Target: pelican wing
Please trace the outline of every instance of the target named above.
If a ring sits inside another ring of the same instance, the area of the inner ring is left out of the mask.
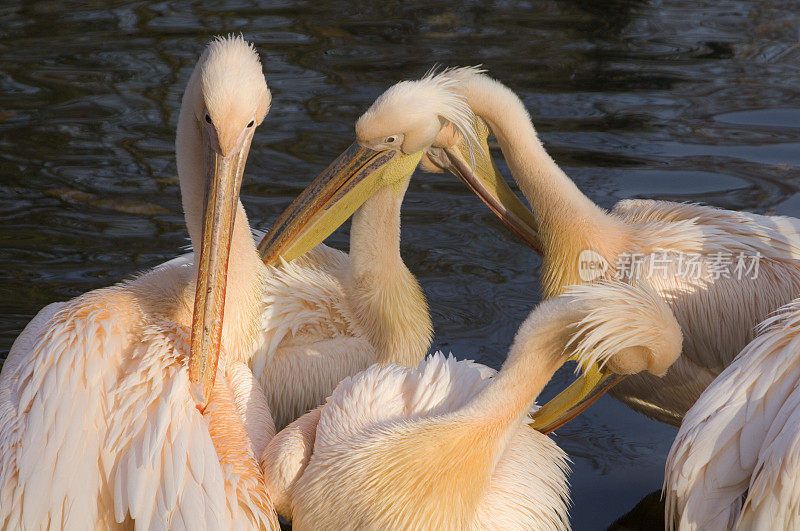
[[[320,244],[304,256],[289,263],[284,262],[281,267],[270,269],[263,295],[262,336],[259,340],[260,347],[253,355],[250,365],[256,375],[262,374],[274,360],[275,353],[285,340],[297,337],[326,338],[338,336],[351,336],[356,332],[351,327],[354,320],[344,302],[346,298],[342,282],[350,258],[346,254]]]
[[[261,458],[262,467],[279,513],[290,519],[294,486],[303,474],[315,448],[321,416],[326,416],[321,431],[323,439],[319,446],[325,452],[342,440],[357,437],[361,432],[383,424],[435,411],[445,412],[461,406],[479,390],[494,373],[492,369],[470,361],[457,362],[454,358],[437,353],[420,364],[419,369],[411,369],[395,364],[384,367],[376,365],[352,377],[344,378],[326,404],[304,415],[289,425],[271,440]]]
[[[654,274],[650,282],[669,303],[684,333],[683,354],[663,379],[645,373],[631,377],[611,390],[611,394],[647,415],[676,426],[704,389],[732,362],[734,357],[755,337],[754,327],[772,312],[800,294],[799,222],[790,218],[772,217],[729,211],[700,205],[644,200],[620,201],[613,213],[636,227],[633,248],[640,252],[638,276],[647,278],[652,267],[662,267],[668,253],[688,253],[669,255],[669,271],[664,275]],[[690,273],[691,255],[700,255],[701,271]],[[714,276],[711,272],[715,264],[722,265],[728,260],[727,273]],[[748,271],[735,269],[742,265],[754,268]]]
[[[234,363],[234,367],[218,367],[217,381],[205,414],[199,412],[191,395],[186,362],[189,349],[189,330],[170,322],[146,327],[132,357],[132,368],[115,389],[110,429],[105,442],[105,465],[114,494],[114,511],[117,522],[130,518],[143,528],[162,527],[181,529],[278,528],[277,519],[262,480],[247,431],[271,431],[271,420],[264,417],[265,404],[257,384],[242,370],[244,365]],[[214,446],[214,432],[220,439],[221,447]]]
[[[406,420],[426,416],[444,415],[463,406],[477,393],[481,390],[495,373],[492,369],[469,360],[457,360],[452,356],[444,356],[440,351],[420,362],[417,368],[412,369],[396,364],[385,366],[374,365],[354,376],[344,379],[329,398],[323,410],[317,431],[318,445],[336,445],[343,438],[357,437],[365,432],[384,426],[393,426]]]
[[[400,528],[417,527],[423,521],[436,527],[437,519],[449,517],[443,511],[419,509],[409,513],[397,509],[408,506],[409,500],[425,495],[418,488],[431,480],[424,475],[437,475],[444,456],[430,449],[444,442],[425,429],[440,419],[446,422],[453,410],[463,406],[467,400],[484,387],[493,371],[472,362],[455,360],[437,353],[424,361],[414,370],[394,363],[383,367],[375,365],[340,383],[323,408],[317,426],[313,452],[304,473],[297,481],[292,500],[293,518],[299,527],[313,525],[334,528],[346,525],[369,528]],[[369,478],[369,492],[381,492],[381,502],[395,508],[379,516],[375,511],[375,499],[364,499],[365,490],[363,482],[354,478]],[[457,501],[453,513],[469,510]],[[473,426],[456,423],[456,430],[468,430]],[[347,513],[341,513],[341,507],[348,507]]]
[[[304,256],[270,270],[263,296],[261,335],[251,359],[250,366],[264,389],[278,430],[323,402],[344,378],[354,374],[374,363],[376,355],[374,348],[366,338],[350,308],[345,290],[349,260],[349,255],[320,244]]]
[[[104,506],[110,503],[110,494],[105,487],[101,469],[101,448],[108,415],[107,386],[115,378],[129,340],[128,333],[139,316],[136,306],[116,287],[92,292],[67,303],[53,304],[43,309],[29,324],[14,344],[0,376],[0,527],[37,529],[42,527],[80,529],[94,528],[97,523],[108,525],[114,522],[97,521],[108,513]]]
[[[771,481],[773,489],[777,484],[776,467],[786,448],[792,447],[793,439],[780,435],[797,423],[796,402],[800,399],[795,391],[796,382],[800,380],[800,361],[796,355],[800,346],[800,301],[794,301],[765,322],[760,335],[752,341],[704,392],[694,406],[688,411],[668,457],[664,485],[667,519],[681,529],[731,528],[739,517],[749,488],[749,499],[765,489],[765,481]],[[758,500],[746,502],[753,507],[758,506]]]
[[[800,260],[800,220],[791,217],[777,216],[766,216],[745,212],[726,210],[713,207],[689,203],[635,199],[619,201],[611,213],[630,223],[651,224],[685,224],[687,230],[677,238],[671,248],[675,250],[681,250],[679,245],[695,241],[703,246],[695,252],[715,252],[709,247],[709,243],[729,252],[761,252],[763,256],[779,260]],[[693,229],[698,229],[699,233],[692,238]],[[674,226],[667,231],[675,233]],[[693,252],[688,249],[684,252]]]
[[[118,523],[131,518],[144,529],[165,524],[174,529],[221,529],[231,527],[231,514],[222,471],[207,425],[191,397],[184,352],[189,350],[176,348],[173,333],[183,333],[185,346],[189,343],[182,329],[165,323],[166,330],[152,326],[145,330],[142,341],[133,354],[135,364],[115,390],[110,430],[105,442],[105,454],[110,486],[114,494],[114,513]]]
[[[773,420],[762,444],[753,476],[751,478],[746,497],[737,525],[737,529],[800,529],[798,518],[800,514],[800,485],[797,480],[800,463],[800,392],[795,386]]]

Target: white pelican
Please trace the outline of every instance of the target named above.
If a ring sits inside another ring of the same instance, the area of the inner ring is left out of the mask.
[[[176,141],[176,155],[187,228],[200,258],[198,265],[167,263],[133,280],[43,308],[15,341],[0,375],[0,527],[89,529],[123,526],[188,529],[250,527],[278,529],[278,522],[256,458],[274,429],[264,399],[245,364],[258,328],[263,268],[237,195],[253,133],[269,110],[271,98],[256,51],[240,38],[219,39],[208,46],[191,75],[182,103]]]
[[[266,479],[278,512],[299,529],[568,529],[567,457],[550,438],[528,427],[528,413],[541,389],[571,353],[584,366],[601,360],[622,375],[646,369],[660,375],[681,353],[681,331],[665,302],[651,290],[611,281],[581,287],[542,303],[520,327],[503,368],[492,378],[492,370],[470,361],[459,361],[436,354],[412,369],[397,365],[375,366],[342,382],[323,406],[304,415],[274,437],[261,457]]]
[[[264,296],[262,320],[265,324],[250,364],[265,391],[278,429],[324,402],[340,381],[376,363],[385,364],[397,362],[414,368],[424,357],[431,342],[432,330],[427,304],[417,281],[405,265],[400,254],[400,206],[413,171],[430,150],[444,141],[449,145],[457,144],[478,165],[489,162],[485,131],[476,130],[477,122],[457,90],[458,82],[448,76],[430,73],[419,80],[401,82],[385,91],[359,119],[356,126],[357,142],[340,155],[282,214],[258,247],[267,264],[284,257],[283,266],[268,272]],[[498,199],[493,205],[502,220],[524,238],[530,213],[504,183],[497,188]],[[314,247],[353,214],[349,255],[322,245]],[[439,170],[425,160],[425,167]]]
[[[800,391],[800,299],[796,299],[759,326],[759,334],[713,382],[686,415],[671,449],[666,466],[664,485],[667,525],[683,530],[769,529],[800,529]]]
[[[561,293],[567,286],[594,279],[580,276],[579,263],[588,258],[606,269],[605,276],[616,274],[621,278],[641,277],[655,288],[670,306],[684,333],[684,351],[664,379],[646,373],[622,379],[611,393],[635,409],[676,426],[701,393],[753,337],[753,328],[771,312],[800,295],[800,221],[792,218],[763,216],[696,205],[647,200],[624,200],[608,213],[585,196],[544,150],[522,101],[509,89],[473,67],[450,70],[448,74],[458,80],[473,112],[487,122],[498,141],[516,182],[532,206],[543,259],[542,279],[545,297]],[[481,196],[502,177],[487,167],[471,176],[467,167],[460,174]],[[558,419],[563,402],[559,399],[542,408],[542,415]],[[733,262],[724,270],[724,259],[758,269],[756,274],[736,274]],[[444,153],[452,165],[463,166],[464,157],[456,150],[445,148]],[[546,423],[555,427],[562,419]],[[588,376],[597,377],[597,370],[591,370]]]

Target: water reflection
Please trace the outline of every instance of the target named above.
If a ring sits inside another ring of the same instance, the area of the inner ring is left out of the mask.
[[[7,349],[26,322],[45,304],[112,283],[175,255],[186,244],[173,157],[173,138],[180,94],[199,50],[213,33],[240,32],[258,44],[274,96],[274,108],[253,142],[242,197],[255,225],[264,228],[303,186],[351,141],[354,120],[391,82],[424,73],[432,64],[482,64],[521,95],[553,156],[591,197],[605,207],[633,196],[705,202],[729,208],[800,215],[800,131],[797,106],[800,75],[796,4],[788,1],[711,0],[688,3],[675,0],[427,2],[240,1],[196,2],[70,2],[24,1],[0,7],[0,214],[0,350]],[[416,175],[405,202],[402,252],[428,295],[437,333],[434,346],[499,367],[517,326],[538,299],[538,258],[518,244],[465,188],[448,175]],[[603,529],[660,485],[665,454],[675,431],[642,418],[608,398],[557,436],[573,457],[573,523],[576,529]],[[331,238],[333,245],[347,247],[346,227]],[[567,368],[555,378],[558,386],[568,377]]]

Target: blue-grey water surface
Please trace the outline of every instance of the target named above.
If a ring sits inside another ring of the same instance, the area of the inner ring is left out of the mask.
[[[591,198],[606,207],[630,196],[701,202],[727,208],[800,215],[800,20],[797,1],[668,0],[396,1],[334,1],[92,2],[9,0],[0,3],[0,353],[4,351],[41,306],[119,281],[176,255],[186,244],[172,145],[180,96],[202,46],[215,34],[237,32],[257,44],[274,98],[271,113],[255,135],[241,196],[254,226],[266,229],[293,197],[352,140],[354,121],[381,92],[396,81],[421,75],[433,65],[482,65],[521,96],[553,157]],[[436,331],[434,347],[499,367],[518,325],[538,301],[538,257],[516,241],[463,185],[450,176],[418,173],[412,181],[404,206],[402,254],[427,293]],[[607,397],[555,436],[574,461],[572,523],[577,530],[604,529],[661,484],[664,460],[675,430],[640,416]],[[550,396],[569,379],[569,370],[562,370],[546,392]],[[346,225],[328,243],[347,248]],[[662,528],[657,517],[633,528]]]

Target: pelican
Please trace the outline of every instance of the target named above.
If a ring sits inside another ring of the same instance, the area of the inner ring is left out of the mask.
[[[569,355],[585,365],[601,360],[619,374],[648,370],[660,375],[681,353],[681,330],[663,299],[646,286],[641,288],[610,280],[580,287],[542,303],[519,328],[502,369],[492,378],[492,370],[470,361],[459,361],[436,353],[413,370],[399,365],[374,366],[342,382],[324,404],[289,425],[269,442],[261,460],[277,511],[298,529],[366,528],[371,529],[568,529],[568,457],[550,438],[528,427],[528,413],[538,393]]]
[[[442,171],[428,159],[437,156],[440,144],[467,154],[471,161],[462,161],[464,171],[489,163],[487,137],[457,89],[458,82],[449,76],[430,72],[419,80],[397,83],[380,96],[356,123],[356,142],[348,148],[287,207],[258,246],[265,263],[281,263],[266,275],[261,318],[265,325],[249,364],[263,387],[278,430],[325,401],[341,380],[376,364],[400,363],[410,367],[418,365],[428,351],[433,333],[424,293],[400,256],[400,208],[412,174],[420,163],[427,170]],[[527,242],[531,213],[501,180],[492,189],[493,207],[503,221]],[[350,255],[319,244],[351,215]]]
[[[277,518],[257,459],[274,430],[264,396],[246,365],[259,325],[263,269],[238,194],[253,132],[268,114],[271,98],[256,51],[241,38],[219,38],[209,44],[192,73],[182,101],[176,141],[176,154],[186,223],[199,263],[168,262],[133,280],[87,293],[68,302],[51,304],[39,312],[14,343],[0,375],[0,527],[92,529],[123,526],[191,528],[278,528]]]
[[[683,530],[772,529],[797,529],[800,524],[800,475],[797,464],[800,457],[800,361],[798,354],[800,339],[800,299],[795,299],[766,320],[759,326],[759,334],[713,382],[686,415],[668,456],[664,484],[667,523],[670,527]]]
[[[589,389],[602,384],[602,391],[617,382],[611,391],[614,396],[646,415],[677,426],[705,388],[729,365],[739,351],[753,339],[753,328],[773,311],[800,295],[800,221],[794,218],[765,216],[690,204],[645,200],[620,201],[610,213],[602,209],[583,194],[546,152],[522,102],[512,91],[475,68],[459,68],[447,72],[457,81],[472,111],[487,123],[497,139],[517,184],[532,206],[534,222],[530,227],[543,257],[542,285],[545,297],[557,295],[568,286],[612,276],[622,279],[641,278],[653,287],[670,306],[684,333],[684,352],[663,379],[645,373],[625,378],[604,375],[594,366],[567,394],[542,407],[541,422],[553,428],[565,420],[562,412],[586,395],[597,397]],[[481,166],[481,171],[471,175],[459,150],[445,147],[439,159],[463,169],[459,175],[477,191],[490,189],[501,177],[494,166]],[[597,268],[598,274],[581,275],[580,262],[590,260]],[[739,259],[747,269],[735,273]],[[691,260],[693,269],[682,275]],[[731,262],[725,269],[724,260]]]

